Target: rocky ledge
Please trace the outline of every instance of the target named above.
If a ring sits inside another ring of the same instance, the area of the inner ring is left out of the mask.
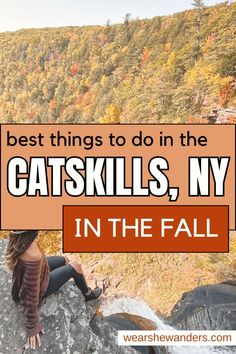
[[[118,347],[117,342],[117,330],[148,329],[153,329],[157,326],[152,322],[141,317],[128,314],[116,314],[106,317],[99,316],[97,312],[98,303],[86,304],[80,292],[72,283],[68,283],[56,294],[49,297],[42,306],[40,313],[40,320],[45,330],[45,335],[42,336],[42,347],[35,350],[37,354],[45,353],[62,354],[133,354],[137,353],[148,354],[169,353],[168,348],[152,347]],[[183,295],[179,302],[175,305],[169,318],[165,319],[165,323],[179,329],[236,330],[236,281],[219,284],[199,287]],[[7,241],[0,240],[0,309],[1,313],[0,330],[0,354],[31,353],[30,349],[25,346],[25,330],[19,310],[12,300],[10,295],[11,285],[11,277],[4,264],[4,253]],[[229,353],[236,352],[236,348],[231,347]]]
[[[91,353],[98,354],[112,353],[127,354],[133,354],[137,352],[129,347],[118,347],[116,343],[116,331],[110,327],[109,332],[101,338],[94,333],[90,325],[92,319],[96,313],[96,304],[85,304],[83,297],[78,289],[72,283],[68,283],[55,295],[50,296],[45,302],[40,310],[41,322],[46,333],[42,337],[42,347],[34,351],[38,354],[45,353],[62,354],[87,354]],[[22,317],[17,307],[13,302],[10,295],[11,285],[11,277],[4,264],[4,255],[6,243],[4,240],[0,240],[0,309],[1,313],[0,330],[0,354],[13,354],[28,353],[33,352],[29,348],[25,347],[25,329],[23,324]]]

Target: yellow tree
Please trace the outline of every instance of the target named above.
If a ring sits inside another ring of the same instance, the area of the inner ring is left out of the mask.
[[[121,112],[119,106],[116,106],[118,105],[112,103],[112,104],[107,105],[106,107],[104,116],[99,119],[99,122],[104,124],[105,123],[120,123],[120,118]]]

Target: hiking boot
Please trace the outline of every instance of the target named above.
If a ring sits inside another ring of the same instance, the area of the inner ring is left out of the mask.
[[[85,302],[87,302],[93,300],[98,299],[102,293],[102,289],[97,287],[98,288],[96,288],[93,290],[92,291],[90,287],[89,290],[85,295]]]

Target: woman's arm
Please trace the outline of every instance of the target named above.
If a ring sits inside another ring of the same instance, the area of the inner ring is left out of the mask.
[[[42,331],[42,327],[38,319],[38,312],[39,298],[40,286],[41,264],[41,259],[33,262],[25,262],[25,270],[23,280],[22,289],[19,295],[25,317],[26,326],[27,332],[27,337],[34,337]]]

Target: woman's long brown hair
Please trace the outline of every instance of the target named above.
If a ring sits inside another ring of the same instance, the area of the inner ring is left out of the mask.
[[[13,232],[10,233],[6,253],[6,263],[9,269],[12,271],[17,263],[19,256],[26,251],[38,235],[38,231],[32,230],[28,230],[22,233],[18,234],[17,234]]]

